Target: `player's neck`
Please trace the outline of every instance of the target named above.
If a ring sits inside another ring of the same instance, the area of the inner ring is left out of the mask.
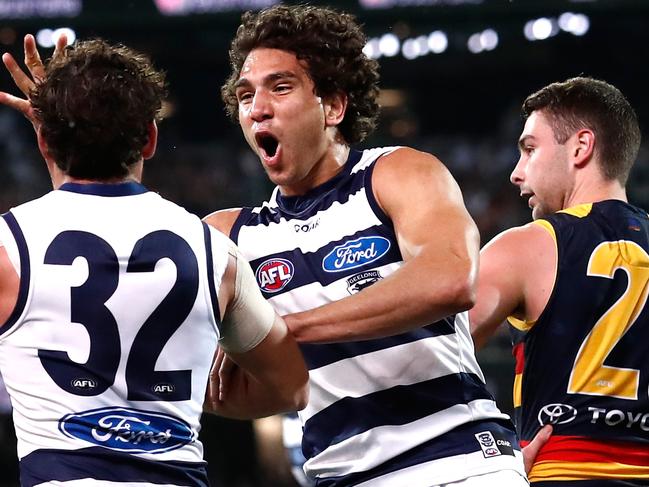
[[[626,191],[624,187],[618,180],[604,180],[600,178],[592,180],[582,181],[575,187],[573,192],[568,199],[564,207],[568,208],[587,203],[593,203],[606,200],[618,200],[628,202]]]
[[[312,171],[303,180],[293,184],[279,185],[280,193],[285,196],[297,196],[302,195],[334,178],[342,170],[349,156],[350,148],[345,142],[334,141],[325,153],[313,167]]]
[[[56,164],[48,162],[48,166],[53,188],[57,189],[62,185],[66,183],[81,184],[117,184],[131,182],[135,182],[140,183],[142,178],[143,161],[141,160],[129,167],[129,172],[126,176],[106,179],[95,179],[77,178],[63,172]]]

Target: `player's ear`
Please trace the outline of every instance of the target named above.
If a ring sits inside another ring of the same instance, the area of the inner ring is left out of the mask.
[[[54,189],[57,189],[64,181],[66,175],[63,172],[57,165],[50,152],[48,145],[43,136],[39,127],[36,131],[38,147],[41,154],[45,161]]]
[[[45,160],[49,164],[52,159],[47,143],[42,135],[40,127],[37,130],[37,141],[39,150],[41,154]]]
[[[335,93],[324,98],[323,102],[325,118],[325,127],[332,127],[340,124],[344,118],[347,107],[348,98],[346,94],[341,91]]]
[[[157,145],[158,133],[157,125],[154,119],[149,124],[147,129],[148,133],[148,140],[142,150],[142,155],[145,160],[152,158],[155,153]]]
[[[577,166],[584,166],[589,161],[590,161],[593,155],[596,141],[594,132],[589,129],[585,128],[578,130],[572,138],[572,143],[573,143],[571,155],[573,159],[573,163]]]

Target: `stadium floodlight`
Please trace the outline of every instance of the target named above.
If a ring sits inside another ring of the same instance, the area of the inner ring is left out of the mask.
[[[400,42],[398,38],[395,34],[387,33],[380,37],[379,44],[379,50],[382,55],[388,57],[392,57],[396,56],[399,52],[400,48]]]
[[[544,40],[548,38],[552,35],[553,29],[552,21],[548,18],[543,17],[533,21],[532,28],[534,39],[539,40]]]
[[[419,56],[419,50],[416,41],[410,38],[403,42],[401,50],[403,57],[409,60],[413,60]]]
[[[469,51],[475,54],[482,52],[484,48],[480,39],[481,33],[473,33],[469,38],[467,44]]]
[[[54,46],[53,31],[54,30],[47,28],[39,30],[36,34],[35,38],[39,46],[45,48],[50,48]]]
[[[495,49],[498,45],[499,41],[499,37],[497,32],[493,29],[485,29],[480,35],[480,42],[484,50],[490,51]]]
[[[39,46],[43,48],[50,48],[54,47],[60,35],[65,34],[67,37],[67,44],[70,45],[74,43],[77,37],[76,33],[73,29],[66,27],[54,29],[45,28],[38,31],[35,36],[36,41]]]
[[[436,54],[440,54],[446,50],[448,46],[448,39],[446,34],[442,31],[437,30],[430,33],[427,39],[428,45],[430,51]]]
[[[379,46],[379,39],[375,38],[370,38],[364,47],[363,52],[368,58],[373,59],[377,59],[381,57],[381,52]]]
[[[55,45],[61,35],[66,35],[67,39],[67,45],[72,45],[75,41],[77,37],[76,32],[72,29],[68,27],[64,27],[56,29],[52,33],[52,39]]]

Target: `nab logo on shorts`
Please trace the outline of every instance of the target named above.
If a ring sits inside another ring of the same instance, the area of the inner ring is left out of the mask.
[[[257,268],[256,277],[258,284],[261,290],[268,293],[274,293],[279,291],[285,287],[292,279],[294,272],[294,266],[290,261],[280,258],[273,258],[265,261]]]

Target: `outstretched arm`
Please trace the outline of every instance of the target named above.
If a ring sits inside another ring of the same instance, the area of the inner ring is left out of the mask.
[[[379,204],[393,223],[400,251],[405,262],[396,272],[358,293],[335,302],[307,311],[285,316],[285,320],[299,342],[331,342],[369,339],[397,334],[432,323],[451,314],[469,309],[473,304],[477,269],[479,241],[477,228],[464,206],[461,193],[455,181],[440,161],[431,155],[403,147],[377,160],[372,179],[374,193]]]

